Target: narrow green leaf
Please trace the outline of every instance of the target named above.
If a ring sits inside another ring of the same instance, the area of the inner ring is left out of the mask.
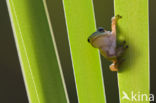
[[[44,5],[42,0],[7,0],[8,7],[11,19],[12,25],[14,31],[14,35],[19,56],[23,74],[29,99],[30,103],[67,103],[68,99],[66,97],[67,95],[65,94],[66,90],[65,86],[64,86],[62,77],[61,73],[61,68],[59,68],[59,59],[57,62],[57,56],[54,49],[54,44],[51,35],[45,10]]]
[[[149,47],[149,39],[148,20],[148,0],[115,0],[115,12],[116,16],[118,14],[122,16],[123,17],[120,21],[119,19],[118,28],[118,34],[117,34],[120,40],[122,38],[126,40],[129,47],[125,55],[126,60],[121,67],[119,72],[118,75],[119,84],[120,98],[121,103],[148,103],[150,102],[146,101],[146,97],[144,95],[142,100],[142,94],[146,94],[148,96],[149,96]],[[126,99],[121,99],[124,95],[123,91],[124,92],[126,93],[130,100]],[[149,98],[150,97],[147,97],[148,100]]]
[[[71,51],[73,65],[76,82],[77,89],[79,102],[82,103],[103,103],[105,102],[104,85],[103,87],[102,71],[100,61],[99,53],[97,49],[94,48],[88,43],[87,38],[96,30],[94,18],[93,8],[92,1],[90,0],[63,0],[67,26],[68,32],[69,40]]]

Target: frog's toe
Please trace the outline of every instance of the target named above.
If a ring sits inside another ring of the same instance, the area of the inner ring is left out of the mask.
[[[125,49],[129,48],[128,44],[127,46],[126,44]]]
[[[115,16],[117,20],[118,19],[122,18],[122,16],[121,16],[119,14]]]
[[[126,44],[126,41],[124,39],[123,44]]]

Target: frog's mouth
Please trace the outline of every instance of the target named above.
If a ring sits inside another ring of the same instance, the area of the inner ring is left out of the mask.
[[[94,35],[94,39],[92,34],[88,39],[89,44],[90,43],[94,41],[98,36]]]
[[[99,36],[98,36],[94,38],[89,37],[88,40],[88,42],[92,44],[95,40],[102,36],[106,36],[105,35],[101,35]]]
[[[88,37],[88,42],[91,43],[92,42],[99,37],[104,36],[109,33],[108,32],[108,31],[105,30],[105,31],[101,33],[102,32],[97,32],[97,31],[93,33],[93,34]]]

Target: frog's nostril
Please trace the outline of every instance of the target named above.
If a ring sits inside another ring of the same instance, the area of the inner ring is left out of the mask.
[[[90,39],[88,39],[88,42],[90,42]]]

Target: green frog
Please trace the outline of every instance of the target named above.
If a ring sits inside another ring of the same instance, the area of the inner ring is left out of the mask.
[[[99,48],[100,51],[103,56],[107,59],[113,62],[112,63],[110,66],[110,70],[113,71],[118,71],[118,67],[121,62],[120,58],[124,52],[128,47],[128,45],[126,45],[126,41],[122,41],[118,47],[117,44],[116,29],[117,21],[122,17],[119,15],[112,17],[112,26],[111,24],[112,31],[108,31],[101,27],[96,30],[98,31],[94,32],[90,37],[89,35],[88,41],[93,47],[98,48]]]

